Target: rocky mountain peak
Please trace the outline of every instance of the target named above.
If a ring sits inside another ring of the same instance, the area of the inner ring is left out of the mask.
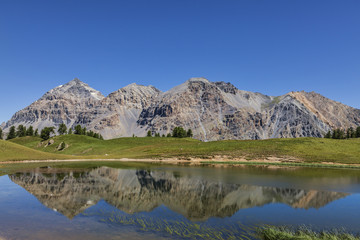
[[[192,129],[195,138],[206,141],[226,139],[258,139],[296,137],[320,137],[329,130],[336,128],[360,127],[360,110],[345,105],[327,98],[315,92],[291,92],[278,97],[273,97],[237,89],[233,84],[224,82],[213,82],[201,77],[191,79],[163,93],[154,87],[140,85],[133,83],[114,92],[105,97],[98,91],[76,78],[47,92],[43,97],[24,109],[14,114],[4,127],[4,132],[8,131],[9,127],[21,124],[41,129],[46,126],[57,126],[64,122],[69,128],[79,124],[91,130],[101,133],[106,139],[127,136],[145,136],[148,130],[165,134],[170,133],[174,127],[179,126]]]
[[[74,79],[67,83],[63,85],[61,85],[47,92],[41,99],[45,99],[49,100],[61,98],[68,98],[85,99],[100,100],[104,98],[104,96],[98,91],[92,88],[87,84],[81,81],[77,78],[74,78]]]
[[[207,83],[211,82],[207,79],[203,77],[193,77],[195,78],[191,78],[186,82],[201,82]]]
[[[229,83],[226,83],[222,81],[218,82],[215,82],[213,83],[223,91],[227,93],[236,94],[237,90],[237,88],[232,84],[228,82]]]

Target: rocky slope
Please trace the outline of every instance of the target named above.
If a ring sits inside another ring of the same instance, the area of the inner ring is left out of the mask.
[[[4,126],[5,133],[12,126],[22,124],[26,126],[32,125],[36,128],[42,128],[46,126],[57,126],[61,123],[65,123],[69,128],[79,124],[100,133],[106,138],[112,138],[126,136],[145,136],[148,130],[165,134],[171,132],[174,127],[179,126],[192,129],[195,138],[205,141],[228,139],[257,139],[303,137],[321,137],[324,133],[333,128],[344,128],[360,126],[360,110],[345,105],[331,100],[313,92],[293,92],[277,97],[268,96],[258,93],[243,91],[238,89],[230,83],[218,82],[211,82],[203,78],[193,78],[165,92],[160,91],[154,87],[132,84],[116,91],[105,97],[99,92],[91,88],[77,79],[51,90],[38,100],[26,108],[16,113]]]
[[[243,184],[225,183],[214,180],[208,180],[195,176],[179,176],[171,172],[136,170],[116,169],[105,167],[101,167],[87,172],[52,172],[52,169],[39,169],[35,172],[26,172],[9,175],[11,180],[25,189],[32,194],[44,205],[61,213],[71,219],[102,199],[117,208],[128,213],[151,211],[157,207],[164,205],[191,220],[205,220],[211,217],[230,217],[241,209],[261,206],[272,203],[281,203],[289,205],[295,208],[319,208],[350,194],[344,193],[310,190],[257,186]]]

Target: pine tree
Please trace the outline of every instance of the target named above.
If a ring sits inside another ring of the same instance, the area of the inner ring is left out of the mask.
[[[87,128],[85,126],[82,130],[82,133],[80,134],[85,135],[87,134]]]
[[[152,137],[152,134],[150,130],[147,132],[147,137]]]
[[[324,137],[327,138],[331,138],[332,136],[330,129],[325,135]]]
[[[346,138],[348,138],[348,139],[353,137],[353,135],[354,129],[351,127],[347,129],[346,134]]]
[[[37,137],[39,136],[38,131],[38,129],[36,129],[34,133],[34,136]]]
[[[30,126],[26,131],[26,136],[33,136],[34,135],[34,131],[32,126]]]
[[[3,138],[3,132],[1,128],[0,129],[0,140],[4,139]]]
[[[187,137],[191,138],[192,136],[193,138],[193,134],[191,129],[188,129],[187,133]]]
[[[171,133],[168,133],[166,137],[172,137]]]
[[[72,128],[69,128],[68,132],[69,136],[71,134],[73,134],[73,132]]]
[[[17,127],[16,136],[18,137],[22,137],[26,136],[26,127],[22,126],[24,125],[20,125]]]
[[[165,134],[162,134],[162,137],[165,137]]]
[[[357,127],[356,130],[356,134],[355,132],[356,138],[360,138],[360,127]]]
[[[58,130],[57,130],[60,135],[63,135],[67,133],[67,126],[63,123],[61,123],[58,128]]]
[[[55,134],[54,127],[46,127],[42,129],[40,135],[40,136],[43,140],[47,140],[51,137],[50,136],[52,133]]]
[[[187,134],[186,130],[185,130],[181,127],[176,127],[173,129],[173,133],[172,136],[174,137],[183,138],[187,136]]]
[[[76,125],[75,128],[74,134],[81,135],[83,131],[81,126],[80,125]]]
[[[15,126],[12,126],[10,129],[10,130],[7,136],[7,140],[9,140],[15,138],[16,136]]]

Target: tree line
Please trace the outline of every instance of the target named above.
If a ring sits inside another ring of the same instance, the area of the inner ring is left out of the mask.
[[[188,129],[187,132],[184,128],[180,127],[175,127],[172,132],[167,134],[166,137],[174,137],[178,138],[193,137],[193,134],[191,129]],[[152,137],[153,135],[152,131],[149,130],[147,133],[147,137]],[[155,131],[154,136],[156,137],[160,137],[160,133],[156,133]],[[165,137],[165,134],[162,134],[162,137]]]
[[[51,134],[56,134],[55,129],[57,128],[53,127],[47,127],[43,128],[40,132],[40,135],[38,129],[34,130],[33,126],[29,126],[27,129],[24,125],[19,125],[16,129],[15,126],[11,126],[8,134],[7,135],[6,140],[9,140],[18,137],[33,136],[37,137],[40,136],[43,140],[47,140],[50,138]],[[68,129],[66,125],[63,123],[58,126],[57,132],[59,135],[72,134],[80,135],[84,135],[92,137],[103,140],[103,138],[101,134],[91,131],[93,130],[87,131],[86,127],[82,128],[81,125],[76,125],[74,129],[70,128]],[[3,132],[1,128],[0,129],[0,139],[3,139]]]
[[[327,132],[324,137],[326,138],[339,139],[345,139],[356,138],[360,138],[360,127],[358,127],[355,129],[352,127],[351,127],[347,129],[340,129],[340,128],[332,130]]]

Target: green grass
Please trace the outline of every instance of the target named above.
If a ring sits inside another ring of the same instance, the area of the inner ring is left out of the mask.
[[[21,160],[25,160],[29,159],[36,160],[57,159],[65,159],[69,157],[70,156],[54,154],[54,153],[45,152],[29,148],[9,141],[6,141],[0,140],[0,161]]]
[[[259,162],[249,161],[245,162],[237,161],[238,162],[230,161],[215,161],[217,162],[211,161],[201,161],[202,164],[213,165],[225,164],[230,165],[252,165],[256,166],[256,165],[260,166],[264,165],[269,166],[273,166],[302,167],[323,168],[345,168],[356,169],[360,169],[360,166],[356,165],[333,164],[310,163],[296,162],[298,163],[286,162]]]
[[[295,230],[288,227],[284,227],[282,226],[278,227],[272,226],[265,226],[258,229],[258,237],[263,240],[360,240],[360,236],[355,236],[342,230],[323,231],[319,232],[314,231],[306,227],[301,227]]]
[[[335,140],[331,139],[313,138],[278,139],[260,140],[231,140],[211,142],[203,142],[196,140],[187,138],[183,139],[173,138],[121,138],[109,140],[100,140],[86,136],[70,135],[53,137],[54,144],[46,147],[40,144],[40,139],[33,137],[16,138],[10,141],[30,148],[47,153],[56,154],[65,158],[71,158],[78,157],[96,159],[127,158],[165,158],[178,157],[186,159],[193,157],[198,157],[206,159],[218,155],[227,156],[231,159],[232,158],[244,157],[248,160],[257,159],[265,159],[269,157],[295,158],[308,163],[332,162],[343,164],[360,163],[360,139]],[[59,152],[57,148],[64,141],[69,147]],[[14,152],[5,159],[10,160],[12,155],[18,159],[16,151]],[[4,160],[1,156],[0,160]]]

